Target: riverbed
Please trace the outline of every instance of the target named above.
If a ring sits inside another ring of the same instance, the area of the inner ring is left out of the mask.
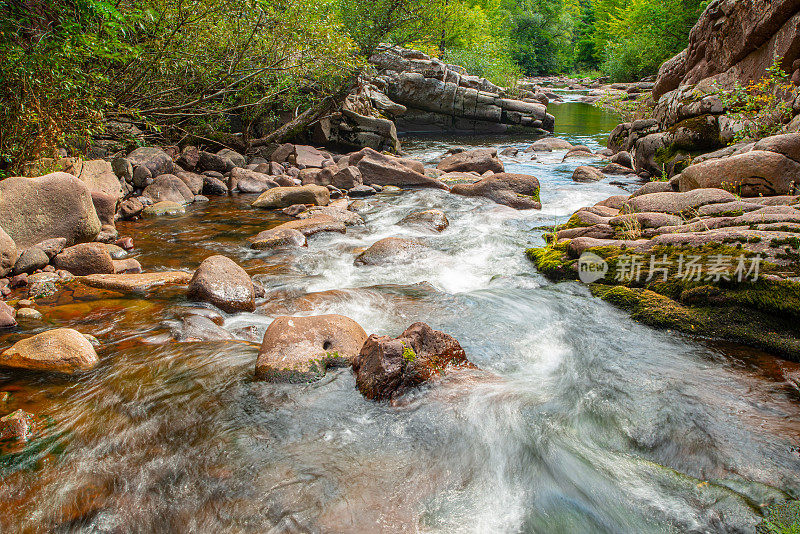
[[[533,138],[515,137],[406,139],[402,141],[409,154],[428,163],[454,145],[519,148],[518,156],[502,158],[508,172],[534,174],[541,182],[542,211],[517,211],[480,198],[460,197],[436,190],[390,191],[364,200],[359,210],[366,223],[341,234],[315,234],[305,250],[275,253],[249,250],[245,239],[288,218],[249,208],[254,197],[236,196],[188,206],[186,216],[118,223],[120,234],[135,239],[135,255],[146,271],[195,268],[207,255],[224,254],[239,262],[270,294],[254,313],[225,314],[223,326],[240,341],[177,343],[185,309],[198,306],[176,290],[161,290],[144,297],[91,290],[70,292],[46,310],[47,324],[0,337],[3,344],[54,326],[68,326],[99,338],[102,364],[76,381],[0,371],[0,391],[12,392],[7,411],[23,408],[49,421],[42,438],[1,457],[0,522],[2,532],[422,532],[426,533],[749,532],[760,520],[760,506],[800,493],[800,366],[754,350],[645,327],[597,298],[579,283],[552,284],[537,272],[524,255],[525,248],[542,245],[543,228],[565,221],[576,209],[637,188],[635,181],[575,183],[570,175],[583,160],[560,161],[566,152],[525,153]],[[358,321],[368,333],[396,335],[420,320],[457,338],[473,363],[489,373],[482,379],[451,378],[409,396],[398,407],[366,401],[358,392],[349,369],[331,372],[321,381],[305,385],[269,384],[252,380],[260,337],[275,316],[338,313]],[[571,102],[552,107],[558,136],[598,151],[617,119],[589,105]],[[372,243],[389,236],[416,237],[433,249],[410,264],[355,267],[354,257]],[[430,208],[444,210],[451,224],[442,234],[428,234],[395,224],[410,212]]]

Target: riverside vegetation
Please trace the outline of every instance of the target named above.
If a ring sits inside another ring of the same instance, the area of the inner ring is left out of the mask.
[[[800,335],[800,7],[790,0],[742,2],[685,0],[419,1],[174,0],[134,2],[18,0],[0,7],[0,72],[4,85],[0,118],[0,451],[0,523],[3,531],[389,532],[714,531],[790,532],[797,528]],[[572,79],[563,72],[594,69],[613,80]]]

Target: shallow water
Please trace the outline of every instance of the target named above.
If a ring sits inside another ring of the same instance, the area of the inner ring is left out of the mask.
[[[349,228],[346,235],[315,235],[299,253],[250,252],[244,240],[283,219],[248,207],[253,198],[241,196],[190,206],[185,217],[119,223],[120,234],[133,236],[144,270],[193,269],[207,256],[219,252],[237,260],[272,293],[256,312],[225,315],[225,325],[241,342],[174,343],[182,309],[196,307],[175,290],[158,290],[145,298],[80,288],[58,300],[47,314],[51,326],[70,326],[100,338],[102,365],[76,382],[0,372],[0,390],[13,392],[7,412],[21,407],[49,420],[45,434],[22,452],[1,457],[0,522],[2,532],[503,532],[748,532],[759,520],[758,507],[800,491],[798,366],[749,349],[651,329],[595,298],[579,283],[548,283],[524,257],[524,248],[542,243],[540,227],[563,221],[577,208],[626,190],[608,183],[578,184],[569,179],[579,160],[560,163],[563,152],[541,155],[504,158],[507,171],[533,173],[542,181],[542,212],[518,212],[486,201],[426,190],[383,194],[366,200],[364,227]],[[277,315],[339,313],[356,319],[369,333],[397,335],[412,322],[423,321],[456,337],[486,377],[455,375],[393,407],[363,400],[348,369],[332,373],[319,382],[305,386],[258,383],[251,380],[260,336]],[[595,148],[615,121],[583,103],[558,106],[557,135]],[[355,267],[352,260],[359,251],[386,236],[414,236],[433,250],[406,265]],[[404,139],[406,149],[423,160],[435,158],[453,144],[527,148],[531,139]],[[441,208],[452,223],[442,234],[430,235],[395,225],[410,210]],[[4,344],[44,328],[28,326],[2,338]]]

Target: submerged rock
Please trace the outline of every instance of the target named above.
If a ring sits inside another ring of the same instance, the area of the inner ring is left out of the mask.
[[[179,203],[168,201],[162,201],[146,207],[142,210],[141,215],[145,217],[172,216],[177,216],[185,214],[185,208]]]
[[[272,322],[265,333],[256,364],[256,375],[259,379],[271,381],[305,381],[312,380],[324,375],[326,368],[349,365],[351,361],[360,351],[367,337],[366,333],[360,325],[351,319],[340,315],[324,315],[308,317],[278,317]]]
[[[394,400],[410,390],[455,369],[476,367],[467,359],[465,352],[456,339],[442,332],[434,330],[427,324],[419,322],[412,325],[397,338],[386,336],[371,335],[365,342],[358,355],[353,361],[353,368],[356,378],[356,384],[362,395],[368,399],[377,401]]]
[[[306,238],[304,234],[298,230],[290,228],[277,228],[260,233],[251,244],[250,248],[258,250],[301,247],[306,245]]]
[[[388,263],[407,263],[413,261],[418,254],[430,250],[427,247],[416,241],[408,239],[394,237],[390,237],[379,240],[358,256],[355,260],[355,265],[382,265]]]
[[[15,411],[0,418],[0,440],[27,441],[31,435],[35,432],[36,424],[36,419],[34,415],[21,409]]]
[[[247,273],[231,259],[220,255],[216,255],[205,259],[195,272],[189,284],[188,295],[190,299],[208,302],[229,313],[255,310],[255,289],[252,281]]]
[[[447,228],[449,224],[447,217],[441,210],[433,209],[415,212],[408,215],[396,224],[403,226],[418,228],[431,231],[440,232]]]
[[[100,361],[94,348],[84,335],[72,329],[62,328],[46,331],[18,342],[0,354],[0,366],[18,369],[72,374],[94,368]]]

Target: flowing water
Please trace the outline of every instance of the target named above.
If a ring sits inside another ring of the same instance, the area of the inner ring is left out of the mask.
[[[226,314],[224,327],[242,341],[183,343],[174,341],[182,314],[193,305],[177,290],[159,290],[145,297],[77,288],[53,301],[46,328],[69,326],[100,338],[102,365],[76,381],[1,372],[0,391],[12,392],[5,411],[23,408],[47,420],[42,437],[1,457],[0,530],[7,532],[419,532],[431,533],[748,532],[758,523],[761,505],[800,494],[798,366],[752,350],[651,329],[595,298],[579,283],[550,284],[524,259],[525,248],[542,244],[540,227],[563,221],[576,209],[625,190],[609,183],[577,184],[569,178],[580,161],[560,162],[563,151],[532,157],[523,152],[504,160],[508,171],[536,174],[542,183],[543,211],[519,212],[489,202],[430,190],[380,194],[367,200],[361,211],[367,223],[342,235],[315,235],[303,251],[273,253],[249,251],[244,239],[283,219],[248,207],[253,198],[241,196],[190,206],[185,217],[119,223],[120,234],[133,236],[144,270],[191,269],[216,252],[233,257],[271,292],[255,313]],[[369,333],[396,335],[413,322],[423,321],[456,337],[486,377],[453,377],[409,396],[399,407],[363,400],[348,369],[307,385],[278,385],[252,381],[260,335],[277,315],[339,313],[356,319]],[[558,135],[597,148],[616,120],[585,104],[570,103],[555,107]],[[434,250],[406,265],[355,267],[352,259],[363,248],[386,236],[414,236]],[[531,138],[404,139],[407,151],[426,161],[455,144],[526,148]],[[424,208],[443,209],[452,224],[443,233],[432,236],[395,225],[405,214]],[[45,328],[28,328],[3,336],[2,345]]]

